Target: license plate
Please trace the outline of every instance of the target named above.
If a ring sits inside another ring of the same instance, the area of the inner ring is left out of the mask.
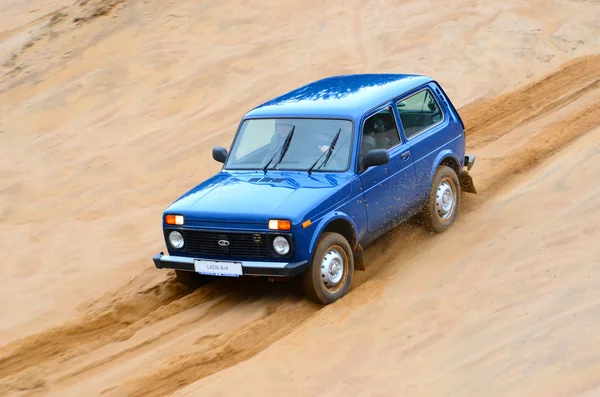
[[[207,275],[218,276],[237,277],[242,275],[242,264],[239,262],[213,261],[205,260],[195,260],[194,263],[195,271],[201,274]]]

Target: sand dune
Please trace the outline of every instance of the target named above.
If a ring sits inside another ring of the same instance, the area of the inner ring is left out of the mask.
[[[0,274],[0,393],[12,395],[209,395],[266,394],[284,389],[291,395],[337,394],[392,395],[594,395],[598,382],[598,303],[595,294],[599,208],[595,180],[600,133],[600,56],[600,3],[580,1],[460,1],[444,10],[442,0],[394,2],[188,1],[2,1],[0,7],[0,241],[4,254]],[[220,168],[209,156],[213,145],[228,145],[241,114],[272,96],[325,75],[358,72],[413,72],[433,75],[442,83],[467,122],[468,145],[478,156],[474,176],[480,195],[465,197],[461,218],[453,230],[434,238],[409,225],[398,228],[367,251],[368,271],[359,273],[351,294],[325,309],[308,303],[294,286],[228,279],[194,292],[179,287],[170,274],[154,269],[150,257],[163,248],[159,214],[172,200]]]

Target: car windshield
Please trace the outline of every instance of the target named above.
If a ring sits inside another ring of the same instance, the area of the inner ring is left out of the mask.
[[[268,163],[268,169],[291,170],[309,170],[314,165],[313,171],[345,171],[349,168],[352,139],[352,122],[348,120],[336,119],[310,119],[306,118],[290,119],[248,119],[243,122],[233,144],[225,166],[226,169],[265,169]],[[286,146],[286,139],[293,129],[293,133]],[[330,154],[328,148],[336,141]],[[284,157],[279,161],[282,152]]]

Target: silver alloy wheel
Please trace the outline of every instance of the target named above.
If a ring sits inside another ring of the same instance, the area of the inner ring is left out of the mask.
[[[457,191],[456,186],[454,182],[451,178],[447,177],[440,182],[436,194],[436,208],[438,216],[443,220],[445,220],[449,218],[453,215],[457,201]]]
[[[321,262],[321,279],[326,289],[330,292],[336,292],[343,287],[345,279],[347,278],[347,269],[348,263],[345,251],[340,246],[332,246],[324,255]]]

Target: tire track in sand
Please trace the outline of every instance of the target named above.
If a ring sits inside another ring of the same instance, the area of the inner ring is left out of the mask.
[[[238,296],[244,292],[227,288],[227,282],[206,286],[193,293],[180,287],[172,276],[166,283],[147,288],[129,297],[121,298],[98,312],[92,313],[72,323],[12,343],[0,349],[0,378],[22,373],[27,369],[45,364],[47,373],[54,373],[65,360],[94,350],[111,343],[129,339],[139,330],[212,300]],[[317,311],[315,306],[301,300],[289,306],[282,306],[253,322],[239,326],[214,338],[203,349],[187,355],[174,354],[175,358],[161,363],[151,373],[128,379],[119,386],[105,390],[107,395],[166,395],[182,387],[254,356],[293,330]],[[582,98],[584,94],[599,91],[600,56],[588,56],[568,63],[558,71],[537,82],[489,101],[469,105],[459,110],[466,124],[469,148],[483,147],[509,133],[514,128],[551,115],[560,107]],[[505,185],[523,173],[530,170],[570,142],[600,124],[600,111],[594,103],[547,125],[524,145],[513,150],[493,166],[486,169],[485,184],[478,186],[482,194],[476,197],[470,210],[476,209],[477,204],[492,197],[498,191],[487,186]],[[86,371],[101,367],[105,361],[72,373],[82,378]],[[156,341],[151,339],[143,348],[150,349]],[[215,309],[215,314],[227,313]],[[374,267],[385,265],[377,262]],[[135,354],[135,348],[128,353]]]
[[[45,332],[33,335],[6,345],[0,349],[0,380],[33,366],[38,365],[59,357],[69,356],[69,353],[89,345],[89,348],[98,348],[106,344],[127,339],[137,330],[141,328],[185,310],[201,301],[210,299],[222,292],[214,287],[193,292],[180,284],[171,276],[166,282],[148,287],[132,295],[117,299],[102,309],[91,312],[77,321],[53,328]]]
[[[459,110],[466,126],[469,147],[476,148],[486,145],[502,137],[518,126],[534,121],[578,99],[587,93],[600,87],[600,56],[594,55],[577,58],[540,80],[485,102],[477,102],[469,104]]]
[[[243,325],[219,336],[215,339],[203,350],[192,354],[175,357],[141,378],[133,379],[114,389],[103,391],[102,395],[113,396],[149,397],[169,395],[174,391],[182,387],[253,357],[275,342],[288,334],[314,313],[315,309],[313,305],[304,301],[299,301],[291,307],[278,307],[273,313],[268,313],[261,318],[248,325]]]

